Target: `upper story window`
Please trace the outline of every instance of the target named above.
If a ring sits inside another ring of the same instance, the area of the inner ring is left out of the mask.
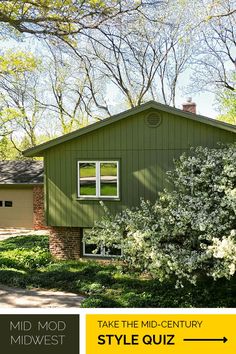
[[[119,198],[119,161],[78,161],[78,197],[85,198],[115,199]]]

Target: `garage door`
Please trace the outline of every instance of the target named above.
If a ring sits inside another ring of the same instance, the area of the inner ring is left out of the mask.
[[[32,189],[21,188],[17,189],[0,189],[0,227],[18,227],[33,228],[33,194]]]

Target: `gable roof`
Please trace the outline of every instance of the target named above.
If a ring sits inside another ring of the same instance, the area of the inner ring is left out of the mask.
[[[0,161],[0,184],[43,184],[43,179],[44,167],[42,161],[30,161],[32,160],[14,161],[7,160],[5,161]]]
[[[155,109],[164,112],[169,113],[185,118],[196,121],[216,127],[231,132],[236,133],[236,126],[200,115],[187,112],[180,109],[175,108],[153,101],[148,102],[134,108],[125,111],[97,122],[85,127],[51,140],[47,142],[26,150],[23,153],[24,155],[29,157],[34,156],[43,156],[43,151],[62,143],[66,142],[73,139],[91,132],[98,129],[114,123],[121,120],[138,113],[141,113],[149,109]]]

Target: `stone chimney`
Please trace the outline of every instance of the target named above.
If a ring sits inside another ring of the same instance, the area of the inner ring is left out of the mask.
[[[190,96],[188,99],[187,97],[187,102],[186,102],[182,104],[183,108],[183,111],[192,113],[196,114],[196,103],[192,102],[192,98]]]

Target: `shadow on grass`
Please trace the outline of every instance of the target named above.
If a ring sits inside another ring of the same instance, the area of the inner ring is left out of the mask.
[[[0,252],[5,251],[17,249],[25,249],[25,250],[34,248],[35,247],[41,247],[45,250],[49,250],[49,245],[48,236],[44,236],[44,235],[40,236],[22,235],[23,236],[12,237],[0,242]]]
[[[114,265],[108,265],[97,263],[93,261],[60,261],[56,262],[52,260],[48,252],[48,240],[47,236],[20,236],[0,242],[0,283],[10,286],[25,288],[55,289],[56,290],[67,291],[86,296],[86,299],[82,302],[82,307],[155,307],[236,307],[236,279],[235,277],[230,281],[223,279],[216,281],[207,279],[200,282],[196,286],[186,283],[183,288],[175,289],[175,279],[161,283],[157,280],[151,279],[141,278],[131,274],[121,274]],[[8,254],[9,258],[6,265],[6,254]]]

